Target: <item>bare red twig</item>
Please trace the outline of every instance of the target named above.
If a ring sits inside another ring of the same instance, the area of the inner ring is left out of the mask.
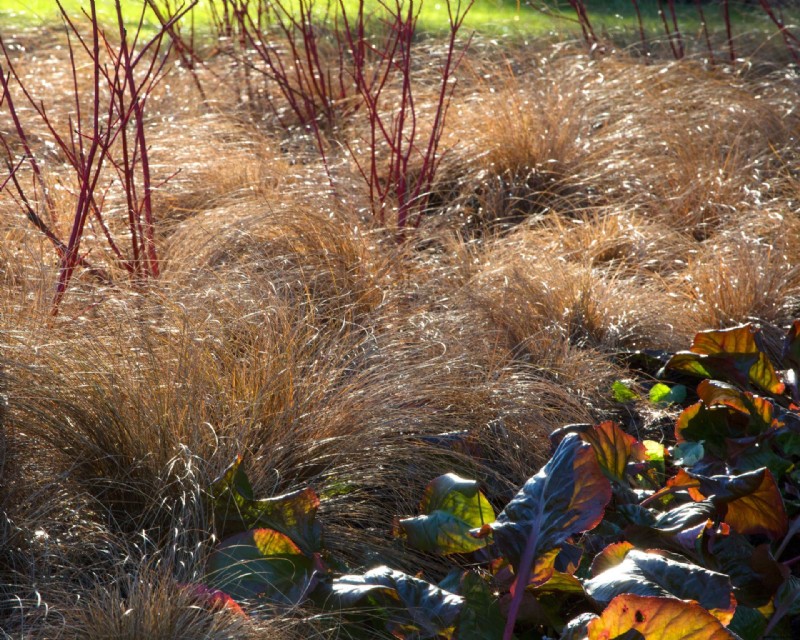
[[[166,72],[170,46],[163,47],[164,38],[176,21],[196,4],[196,0],[170,17],[153,37],[140,43],[144,22],[144,7],[132,32],[126,26],[119,0],[115,0],[116,17],[119,40],[112,43],[99,25],[95,0],[91,0],[83,16],[88,22],[89,34],[71,17],[57,0],[66,34],[69,70],[72,81],[73,113],[67,117],[68,134],[64,135],[42,101],[35,99],[24,80],[16,70],[6,44],[0,38],[0,50],[9,72],[0,71],[5,107],[10,113],[19,140],[34,176],[34,184],[42,190],[44,207],[54,221],[56,209],[45,186],[44,177],[11,94],[11,78],[47,131],[75,176],[75,206],[68,240],[63,243],[36,211],[36,199],[28,198],[14,171],[10,176],[28,218],[54,245],[60,262],[52,309],[56,315],[77,266],[106,282],[112,281],[106,272],[91,265],[80,252],[87,222],[98,227],[116,261],[138,282],[159,276],[159,267],[155,239],[149,154],[145,129],[145,110],[148,98]],[[131,255],[127,257],[103,210],[107,193],[115,185],[120,185],[125,200]],[[85,63],[82,56],[88,57],[91,87],[87,92],[78,81]],[[104,180],[108,170],[114,172],[119,179]],[[13,157],[10,146],[2,140],[8,159]]]

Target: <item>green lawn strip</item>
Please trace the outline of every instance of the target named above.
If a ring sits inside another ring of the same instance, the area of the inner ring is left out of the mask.
[[[476,0],[465,22],[464,30],[474,30],[487,35],[551,35],[574,36],[580,32],[571,9],[566,3],[552,3],[556,8],[546,12],[512,0]],[[4,0],[0,9],[0,33],[57,22],[60,15],[55,0]],[[602,33],[621,34],[625,40],[638,32],[639,25],[632,3],[628,0],[588,0],[589,15],[595,30]],[[774,32],[775,28],[765,13],[757,8],[734,8],[731,16],[735,32],[752,31]],[[434,33],[446,30],[448,21],[446,0],[424,0],[420,14],[419,25],[422,29]],[[685,36],[701,35],[702,23],[694,4],[677,5],[679,27]],[[663,24],[655,3],[639,3],[648,38],[664,36]],[[210,1],[201,0],[193,12],[196,27],[201,33],[209,29],[211,22]],[[723,32],[725,27],[719,7],[707,4],[705,14],[710,32]],[[126,0],[123,5],[124,15],[132,26],[138,20],[141,9],[141,0]],[[97,2],[97,11],[102,24],[114,23],[114,6],[111,0]],[[79,15],[82,7],[88,7],[86,0],[62,0],[62,4],[71,16]],[[157,20],[148,10],[145,20],[148,30],[156,28]],[[375,0],[367,0],[367,7],[379,12],[381,5]],[[791,23],[796,23],[800,15],[789,14],[785,17]],[[355,13],[356,0],[346,0],[346,4]],[[322,9],[328,3],[318,2]]]

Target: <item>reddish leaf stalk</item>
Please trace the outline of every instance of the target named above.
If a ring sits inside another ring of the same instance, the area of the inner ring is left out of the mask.
[[[735,65],[736,59],[736,54],[734,44],[731,18],[730,13],[729,0],[721,0],[721,10],[726,29],[727,41],[729,52],[730,62]]]
[[[768,0],[759,0],[760,4],[762,8],[779,30],[786,46],[795,61],[800,63],[800,52],[798,48],[800,44],[800,39],[791,32],[781,18],[776,14]]]
[[[631,0],[637,17],[638,26],[640,38],[643,48],[645,55],[649,55],[649,49],[645,31],[644,26],[643,20],[640,9],[639,5],[638,0]]]

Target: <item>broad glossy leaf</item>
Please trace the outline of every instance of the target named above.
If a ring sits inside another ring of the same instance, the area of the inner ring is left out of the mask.
[[[679,404],[685,400],[687,392],[686,387],[679,384],[671,388],[667,385],[663,383],[656,383],[650,390],[648,395],[651,402],[655,404],[660,404],[667,405],[675,403]]]
[[[743,435],[756,435],[778,426],[777,422],[774,417],[774,404],[769,400],[759,396],[755,396],[751,393],[741,391],[731,385],[717,381],[703,380],[697,387],[698,396],[708,406],[727,406],[739,412],[750,416],[746,431]]]
[[[589,613],[583,613],[568,622],[562,630],[559,640],[587,640],[588,626],[591,621],[598,618],[597,614]]]
[[[740,604],[755,608],[761,607],[768,603],[784,580],[787,570],[773,558],[768,543],[754,547],[744,535],[721,527],[717,529],[710,529],[704,532],[704,542],[698,546],[699,558],[705,567],[728,575],[734,588],[734,594]]]
[[[552,575],[554,562],[559,548],[571,535],[594,528],[601,520],[611,496],[611,485],[599,466],[592,446],[582,441],[578,435],[571,433],[564,437],[551,459],[540,472],[528,480],[522,488],[490,526],[497,546],[502,555],[511,562],[518,576],[530,576],[532,567],[536,566],[534,586],[543,583]],[[488,535],[485,527],[475,535]]]
[[[658,473],[663,474],[665,470],[665,459],[667,455],[666,447],[661,443],[651,440],[645,440],[641,442],[644,447],[646,459],[652,463]]]
[[[463,573],[457,593],[463,597],[465,601],[458,621],[456,637],[460,640],[502,640],[505,619],[501,611],[498,600],[492,593],[487,583],[473,572],[468,571]]]
[[[621,564],[626,556],[635,546],[629,542],[623,541],[621,542],[613,543],[604,548],[600,553],[595,556],[590,568],[590,575],[594,577],[615,566]]]
[[[700,484],[689,492],[695,500],[707,497],[718,507],[725,522],[738,532],[745,535],[764,534],[774,540],[780,539],[786,534],[788,527],[788,519],[781,494],[771,472],[766,468],[734,476],[717,476],[707,477],[695,475],[689,476]]]
[[[747,402],[752,412],[743,406],[738,407],[725,403],[710,405],[702,401],[693,404],[683,410],[676,421],[675,432],[676,439],[679,444],[687,442],[702,442],[710,455],[722,460],[728,460],[742,453],[759,436],[780,425],[772,417],[773,405],[769,400],[741,393],[742,402]],[[702,386],[709,381],[703,381]]]
[[[685,441],[677,443],[672,449],[672,457],[676,465],[683,467],[691,467],[698,463],[705,456],[705,449],[702,443]]]
[[[313,587],[316,571],[318,565],[314,558],[308,557],[284,534],[268,529],[256,529],[230,537],[223,541],[211,555],[208,562],[207,577],[210,586],[223,591],[238,601],[259,599],[274,603],[293,605],[302,601]]]
[[[758,331],[749,324],[731,329],[715,331],[706,331],[697,333],[689,352],[678,352],[666,363],[666,368],[675,370],[706,378],[722,379],[746,388],[750,385],[772,394],[782,394],[785,386],[779,380],[771,363],[759,345],[757,339]]]
[[[453,638],[457,624],[465,602],[465,598],[440,588],[421,579],[382,566],[370,570],[362,575],[345,575],[333,581],[331,593],[334,602],[345,608],[358,607],[371,607],[387,616],[387,629],[399,638]]]
[[[610,421],[606,421],[580,434],[582,439],[593,446],[599,465],[609,478],[619,483],[625,483],[625,472],[628,461],[632,458],[637,461],[643,461],[646,457],[645,448],[637,439],[626,433],[617,425]]]
[[[747,607],[740,604],[737,608],[734,616],[728,628],[731,632],[735,633],[741,638],[747,639],[752,638],[761,638],[767,626],[767,620],[758,609]]]
[[[243,459],[239,456],[212,484],[210,490],[212,506],[219,521],[223,536],[229,534],[257,528],[266,528],[278,531],[289,537],[307,554],[311,554],[321,549],[322,543],[321,526],[316,520],[316,513],[319,506],[319,498],[310,487],[267,499],[254,500],[252,487],[241,465]]]
[[[618,638],[638,638],[642,640],[732,640],[736,639],[718,620],[695,602],[686,602],[671,598],[626,594],[615,597],[599,617],[591,621],[588,626],[588,640],[612,640]],[[624,635],[633,631],[638,635]]]
[[[684,600],[696,600],[706,609],[726,623],[731,619],[736,605],[729,578],[723,574],[713,572],[696,565],[678,561],[653,553],[646,553],[633,549],[628,552],[622,561],[587,581],[584,585],[587,593],[599,604],[605,605],[620,594],[629,593],[645,596],[675,597]]]
[[[495,517],[494,511],[486,498],[479,490],[477,482],[465,479],[453,474],[446,474],[435,479],[428,485],[420,505],[421,516],[399,520],[399,525],[410,546],[420,550],[445,554],[458,553],[469,553],[485,546],[486,542],[468,534],[471,529],[479,528],[494,521]]]

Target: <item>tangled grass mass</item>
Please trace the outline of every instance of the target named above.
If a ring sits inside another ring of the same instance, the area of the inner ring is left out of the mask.
[[[603,32],[591,19],[592,3],[577,2],[574,38],[470,32],[462,22],[472,5],[450,2],[438,30],[421,29],[415,2],[343,3],[326,9],[310,0],[213,0],[195,23],[196,6],[147,0],[120,4],[99,18],[93,2],[37,27],[0,15],[0,413],[0,637],[141,639],[341,638],[566,639],[795,638],[800,618],[800,415],[797,376],[800,371],[800,82],[791,16],[765,2],[742,9],[781,21],[777,36],[709,28],[675,35]],[[678,30],[674,2],[663,3],[668,34]]]

